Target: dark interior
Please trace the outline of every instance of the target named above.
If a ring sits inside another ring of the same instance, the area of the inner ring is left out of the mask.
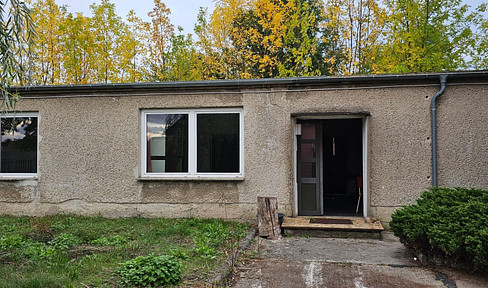
[[[362,215],[362,198],[357,212],[356,211],[358,204],[360,186],[362,186],[362,119],[331,119],[329,120],[323,120],[323,149],[324,209],[325,215],[342,216],[351,216]]]

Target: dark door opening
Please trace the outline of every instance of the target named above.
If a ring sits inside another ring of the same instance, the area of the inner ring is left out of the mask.
[[[323,177],[324,209],[326,215],[337,215],[352,216],[357,214],[362,215],[362,207],[361,203],[360,190],[362,183],[362,119],[333,119],[329,120],[324,120],[322,127],[323,131]]]
[[[363,149],[363,137],[362,133],[363,119],[353,119],[298,120],[297,124],[301,124],[302,132],[297,138],[298,150],[297,158],[298,198],[298,215],[323,215],[346,216],[358,216],[363,215],[362,193]]]

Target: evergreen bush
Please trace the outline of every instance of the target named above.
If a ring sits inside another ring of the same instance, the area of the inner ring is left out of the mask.
[[[390,224],[393,231],[405,245],[425,255],[429,260],[441,261],[452,266],[459,266],[467,269],[481,271],[488,270],[488,191],[479,189],[453,188],[431,188],[430,191],[424,192],[415,204],[406,206],[394,212]]]

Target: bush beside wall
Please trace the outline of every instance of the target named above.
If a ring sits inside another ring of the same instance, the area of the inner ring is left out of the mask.
[[[425,255],[427,259],[457,267],[461,267],[475,271],[483,271],[488,270],[488,191],[479,189],[453,188],[433,188],[421,195],[416,204],[408,205],[393,213],[390,224],[393,231],[406,246]]]

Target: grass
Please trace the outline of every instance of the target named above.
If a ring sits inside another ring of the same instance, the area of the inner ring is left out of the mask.
[[[177,259],[183,264],[182,286],[191,287],[198,286],[202,287],[229,254],[236,248],[240,239],[244,237],[250,227],[246,224],[212,219],[152,219],[140,218],[108,219],[99,217],[59,216],[41,217],[16,217],[6,216],[0,217],[0,287],[123,287],[120,276],[116,273],[122,263],[138,256],[149,255],[168,255]]]

